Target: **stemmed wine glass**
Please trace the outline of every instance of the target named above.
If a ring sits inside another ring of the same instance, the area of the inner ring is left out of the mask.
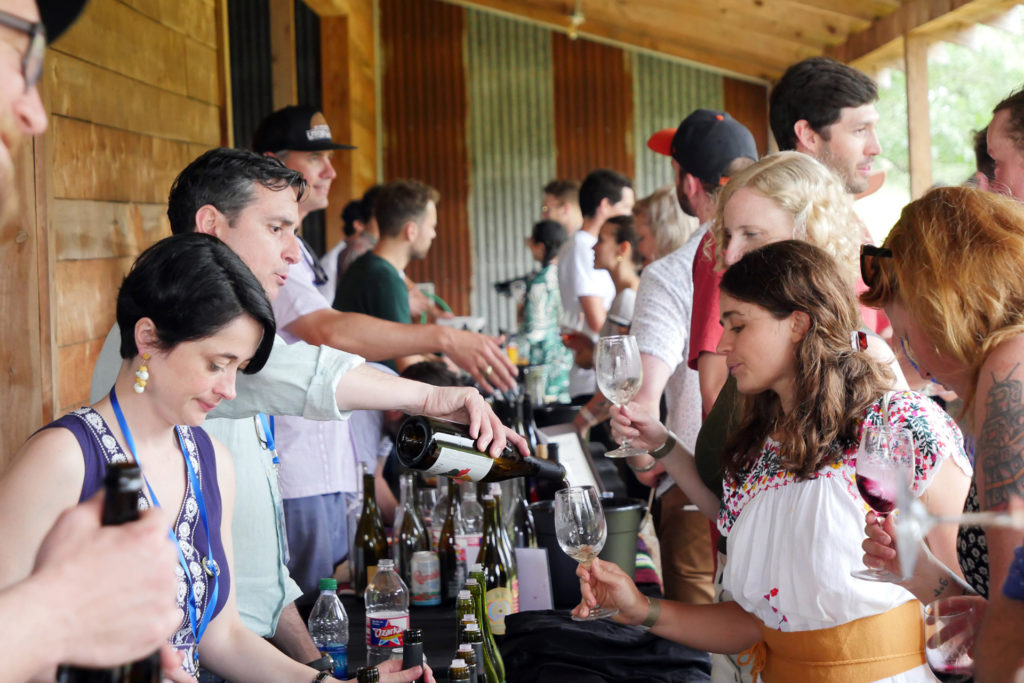
[[[910,433],[904,430],[891,431],[886,427],[867,423],[864,427],[861,441],[856,457],[856,483],[862,497],[875,512],[880,524],[895,509],[901,488],[906,487],[909,470],[913,462],[913,441]],[[851,572],[853,577],[874,581],[898,582],[904,578],[882,568],[866,568]]]
[[[606,540],[607,532],[604,512],[596,489],[592,485],[560,489],[555,493],[554,512],[556,537],[560,547],[566,554],[588,569],[603,548]],[[618,613],[618,609],[594,605],[586,617],[572,616],[575,621],[588,621],[609,617]]]
[[[925,646],[926,657],[931,670],[944,675],[943,680],[950,683],[968,680],[973,673],[974,661],[971,652],[975,638],[975,616],[971,608],[965,608],[959,603],[960,598],[948,598],[937,600],[927,605],[924,612]]]
[[[596,351],[595,366],[598,386],[604,396],[616,405],[621,406],[629,402],[639,391],[642,381],[642,363],[635,336],[629,335],[618,335],[599,338]],[[635,448],[630,445],[628,439],[624,439],[619,448],[605,453],[606,457],[621,458],[645,454],[645,450]]]

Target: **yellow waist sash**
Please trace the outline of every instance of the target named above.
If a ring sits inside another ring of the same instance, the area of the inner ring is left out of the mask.
[[[741,664],[752,663],[756,682],[760,673],[766,683],[868,683],[899,674],[925,663],[921,604],[913,600],[884,613],[856,620],[833,628],[809,631],[782,632],[762,626],[763,641],[741,655]]]

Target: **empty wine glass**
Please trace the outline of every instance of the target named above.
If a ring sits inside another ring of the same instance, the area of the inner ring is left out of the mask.
[[[884,523],[885,517],[895,509],[901,488],[907,488],[908,473],[913,461],[913,442],[911,434],[904,430],[891,431],[886,427],[867,423],[864,427],[861,441],[856,457],[856,483],[862,497],[875,512],[880,523]],[[903,577],[881,568],[868,568],[851,571],[852,576],[865,580],[895,582],[901,581]]]
[[[588,568],[604,547],[607,533],[604,512],[596,489],[591,486],[580,486],[558,490],[555,495],[554,510],[556,536],[560,547],[566,554],[584,566]],[[573,616],[574,620],[587,621],[609,617],[618,613],[618,609],[596,605],[590,609],[589,616],[584,618]]]
[[[616,405],[621,406],[629,402],[640,389],[643,375],[641,359],[635,336],[629,335],[618,335],[599,338],[596,351],[595,366],[598,387],[606,398]],[[628,439],[624,439],[619,448],[606,453],[606,457],[619,458],[645,454],[646,451],[632,447]]]
[[[934,601],[926,606],[924,616],[925,647],[926,657],[930,667],[935,673],[943,674],[943,680],[952,683],[968,680],[973,673],[974,661],[971,652],[976,635],[975,630],[976,618],[971,608],[963,606],[961,598],[947,598]]]

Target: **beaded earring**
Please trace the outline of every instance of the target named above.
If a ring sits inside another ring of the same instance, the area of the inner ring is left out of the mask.
[[[137,379],[136,380],[133,386],[134,391],[140,394],[144,392],[149,376],[148,368],[146,364],[151,356],[147,352],[143,352],[141,356],[143,363],[135,373]]]

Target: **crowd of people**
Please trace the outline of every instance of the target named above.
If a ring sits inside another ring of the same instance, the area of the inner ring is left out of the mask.
[[[1021,421],[1024,399],[1024,88],[997,104],[982,137],[964,137],[978,152],[978,174],[969,187],[936,188],[907,205],[882,245],[874,247],[854,208],[878,155],[876,85],[862,72],[828,58],[810,58],[791,66],[770,93],[770,124],[780,152],[760,157],[752,134],[727,112],[698,108],[673,129],[653,132],[647,145],[670,159],[675,183],[637,200],[630,178],[607,168],[544,186],[542,214],[525,241],[540,270],[526,280],[519,333],[533,364],[546,366],[545,396],[572,402],[581,434],[609,420],[612,435],[648,451],[627,461],[639,484],[652,488],[665,598],[646,597],[617,565],[599,560],[579,569],[583,599],[573,612],[584,618],[595,605],[618,607],[617,620],[713,654],[712,681],[930,681],[920,604],[949,599],[969,610],[976,681],[1003,681],[1024,673],[1024,531],[938,525],[913,548],[898,548],[893,518],[872,513],[855,484],[858,448],[868,427],[908,432],[913,443],[911,493],[934,516],[1017,508],[1024,491]],[[347,514],[358,498],[360,464],[376,471],[381,498],[392,500],[380,460],[382,439],[404,413],[466,421],[480,449],[496,456],[509,442],[526,455],[527,443],[501,423],[477,389],[459,385],[450,370],[465,372],[484,392],[513,389],[515,368],[495,338],[428,322],[445,315],[404,273],[409,263],[426,256],[437,233],[438,190],[416,180],[398,180],[374,187],[343,209],[346,238],[320,259],[298,234],[308,213],[327,209],[337,143],[317,109],[291,105],[266,117],[249,150],[212,148],[187,165],[170,188],[167,213],[173,234],[141,253],[117,293],[116,319],[93,371],[91,405],[71,412],[31,435],[0,479],[0,617],[12,625],[2,646],[11,681],[51,677],[57,663],[105,667],[160,651],[166,680],[321,681],[329,676],[301,616],[349,553]],[[11,147],[47,128],[37,87],[46,40],[57,40],[85,4],[5,0],[0,11],[3,40],[19,58],[1,64],[2,185],[12,187]],[[596,338],[634,334],[642,357],[643,385],[631,403],[615,408],[596,389],[593,358]],[[103,472],[118,462],[137,462],[144,474],[140,521],[115,528],[99,526]],[[386,662],[382,681],[434,680],[430,668]],[[960,397],[963,411],[953,415],[921,390],[930,379]],[[873,584],[851,575],[864,566],[886,568],[899,579]],[[15,212],[12,193],[2,192],[0,216]],[[912,572],[899,560],[916,554]]]

